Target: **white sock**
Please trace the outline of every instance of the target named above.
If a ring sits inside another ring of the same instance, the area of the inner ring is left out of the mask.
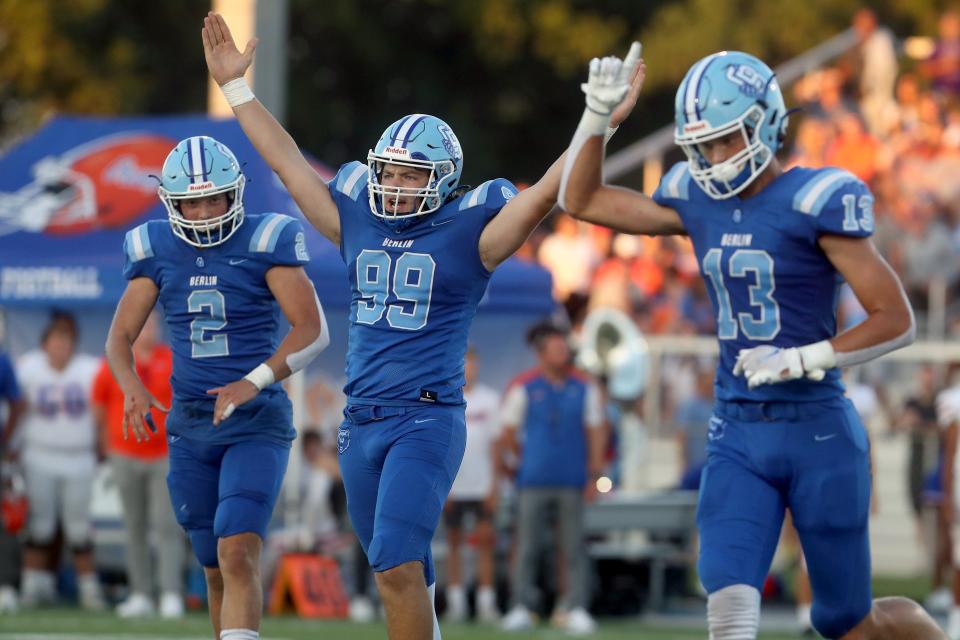
[[[798,604],[796,610],[797,621],[801,627],[812,627],[811,614],[812,607],[810,604]]]
[[[430,602],[433,620],[433,640],[442,640],[440,631],[438,618],[436,613],[435,598],[436,584],[435,582],[427,587],[429,600]]]
[[[480,611],[491,611],[496,609],[496,595],[492,587],[488,586],[483,586],[478,589],[477,596],[477,606]]]
[[[220,640],[259,640],[259,632],[255,630],[245,629],[222,629],[220,635]]]
[[[450,609],[460,611],[464,611],[466,608],[466,595],[462,585],[449,585],[446,589],[446,594]]]
[[[729,586],[709,594],[707,603],[710,640],[756,640],[759,623],[760,595],[758,590],[748,585],[738,584]]]

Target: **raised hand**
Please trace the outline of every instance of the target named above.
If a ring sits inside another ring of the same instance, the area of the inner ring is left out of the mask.
[[[210,11],[204,19],[204,26],[202,30],[202,35],[205,58],[210,74],[218,85],[222,85],[233,79],[242,77],[252,63],[254,51],[259,41],[255,38],[251,39],[247,44],[245,50],[241,53],[235,44],[229,29],[223,17]]]
[[[636,104],[644,83],[646,69],[644,60],[640,58],[641,44],[634,41],[621,68],[621,74],[629,84],[629,90],[624,98],[611,114],[610,127],[617,127],[628,118]]]
[[[604,116],[611,115],[615,108],[624,100],[631,88],[633,79],[640,60],[640,43],[634,42],[624,61],[614,56],[609,56],[602,59],[595,58],[590,62],[588,81],[580,86],[586,96],[586,103],[589,110]],[[633,109],[631,105],[626,113]]]

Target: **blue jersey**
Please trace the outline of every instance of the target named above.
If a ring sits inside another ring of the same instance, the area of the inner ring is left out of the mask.
[[[339,212],[341,231],[341,255],[346,264],[351,288],[350,321],[345,393],[352,404],[411,405],[422,403],[463,404],[463,363],[470,326],[491,274],[483,265],[478,250],[479,237],[486,224],[518,191],[506,179],[491,180],[451,201],[421,221],[397,233],[371,213],[368,201],[367,167],[357,161],[343,165],[329,186]]]
[[[677,210],[692,241],[716,316],[720,351],[716,387],[718,399],[730,401],[814,401],[843,395],[839,369],[831,369],[821,383],[803,379],[748,389],[745,378],[731,373],[740,350],[765,344],[781,347],[794,347],[831,338],[836,334],[836,304],[842,279],[818,245],[820,234],[867,237],[873,232],[872,196],[863,182],[848,172],[837,168],[818,169],[794,168],[779,176],[754,197],[713,200],[691,179],[685,162],[676,164],[661,182],[653,197],[657,203]]]
[[[175,403],[205,411],[212,410],[216,398],[205,391],[238,380],[275,353],[281,338],[279,331],[280,310],[266,282],[265,273],[275,265],[302,266],[309,260],[300,223],[289,216],[273,213],[261,215],[247,215],[240,228],[223,244],[205,248],[193,247],[174,235],[168,221],[153,220],[128,231],[124,243],[125,261],[124,274],[127,279],[148,277],[157,285],[173,353],[173,374],[171,380]],[[288,402],[279,383],[265,388],[253,401],[240,408],[252,409],[272,401]],[[229,420],[220,425],[220,434],[211,433],[209,439],[222,440],[223,431],[232,428]],[[275,426],[289,432],[290,424]],[[191,431],[192,437],[204,437]]]

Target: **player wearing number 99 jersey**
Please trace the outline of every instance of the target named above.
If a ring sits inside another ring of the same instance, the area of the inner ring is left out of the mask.
[[[913,317],[898,279],[868,240],[873,228],[872,197],[863,182],[840,168],[783,170],[775,158],[788,124],[785,104],[773,72],[757,58],[740,52],[719,52],[693,64],[677,91],[675,140],[689,158],[665,174],[653,197],[602,184],[602,151],[592,117],[618,89],[615,73],[592,73],[584,89],[589,109],[572,140],[565,166],[561,203],[579,218],[631,233],[690,235],[713,304],[720,347],[714,414],[709,426],[706,464],[701,484],[697,518],[700,537],[699,577],[709,594],[707,614],[711,639],[756,638],[761,587],[776,547],[786,507],[790,509],[805,552],[814,594],[812,621],[818,632],[826,638],[943,638],[941,631],[916,603],[899,597],[872,601],[868,525],[871,486],[867,435],[840,382],[840,367],[861,363],[909,343],[914,337]],[[847,281],[869,315],[862,324],[836,336],[836,299],[841,281]]]
[[[245,179],[232,152],[213,138],[197,136],[182,140],[170,153],[161,170],[159,194],[168,211],[168,221],[150,221],[128,232],[124,243],[126,290],[118,306],[107,342],[107,359],[125,397],[124,425],[138,440],[149,435],[143,425],[151,406],[161,407],[136,376],[130,347],[157,301],[163,309],[173,354],[173,402],[166,425],[170,460],[168,486],[176,518],[189,535],[195,555],[206,570],[212,620],[217,637],[248,638],[259,626],[262,597],[257,568],[261,545],[281,485],[294,432],[290,403],[278,382],[307,364],[329,341],[322,309],[303,267],[308,261],[302,227],[294,218],[276,213],[245,215],[242,200]],[[279,333],[281,312],[292,326],[282,341]]]
[[[222,16],[210,13],[202,31],[207,66],[254,146],[278,175],[313,226],[336,245],[347,265],[352,292],[346,390],[349,401],[337,439],[351,522],[372,565],[385,609],[390,638],[440,638],[431,596],[435,585],[430,543],[464,451],[466,437],[462,385],[468,330],[493,269],[516,251],[555,204],[562,164],[557,160],[539,180],[521,194],[505,179],[487,180],[474,189],[458,189],[465,156],[451,127],[434,115],[408,114],[388,127],[367,155],[367,164],[347,163],[328,186],[310,167],[287,132],[255,98],[242,77],[253,60],[254,40],[239,51]],[[623,92],[612,121],[617,125],[631,112],[637,93]],[[635,76],[630,68],[624,74],[628,85]]]

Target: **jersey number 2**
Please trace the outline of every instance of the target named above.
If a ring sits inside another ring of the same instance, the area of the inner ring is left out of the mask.
[[[750,312],[738,312],[735,320],[729,294],[724,279],[724,270],[721,263],[722,250],[717,247],[708,251],[703,260],[703,271],[713,286],[718,306],[718,339],[737,339],[739,330],[750,340],[772,340],[780,331],[780,313],[779,306],[773,296],[775,290],[774,261],[767,251],[744,249],[736,250],[730,257],[727,271],[731,277],[740,278],[749,277],[754,281],[749,287]],[[754,309],[759,307],[759,318]]]
[[[198,314],[204,314],[192,321],[190,325],[191,330],[192,358],[202,358],[224,356],[229,355],[228,335],[222,333],[208,336],[205,332],[222,330],[227,325],[224,296],[220,291],[213,289],[208,290],[196,290],[191,292],[188,298],[188,312]]]
[[[362,250],[356,261],[356,278],[361,297],[357,309],[357,322],[370,325],[376,324],[386,314],[387,321],[392,328],[415,331],[421,329],[427,324],[436,264],[430,254],[405,252],[396,260],[395,268],[392,267],[393,258],[385,250]],[[385,303],[392,292],[398,302],[390,304]]]

